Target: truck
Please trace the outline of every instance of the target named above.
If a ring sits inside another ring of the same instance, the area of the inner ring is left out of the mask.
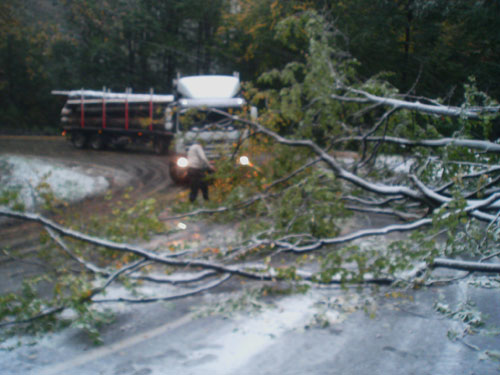
[[[187,149],[195,142],[202,142],[208,157],[212,159],[219,157],[244,138],[248,131],[231,116],[225,116],[229,112],[235,114],[245,108],[247,102],[238,95],[240,88],[239,74],[231,75],[205,75],[178,77],[174,82],[175,94],[159,95],[152,92],[148,94],[134,94],[128,90],[124,93],[114,93],[107,91],[78,90],[68,91],[52,91],[56,95],[66,95],[67,99],[61,111],[61,121],[64,133],[74,146],[79,149],[89,147],[96,150],[102,149],[109,145],[120,149],[130,143],[143,143],[152,144],[155,152],[159,154],[169,153],[170,176],[175,183],[187,182]],[[252,115],[256,117],[256,108],[251,108]]]

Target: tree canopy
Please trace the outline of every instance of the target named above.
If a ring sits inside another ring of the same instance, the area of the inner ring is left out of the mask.
[[[262,73],[283,68],[290,61],[304,61],[308,44],[303,23],[291,22],[309,10],[315,10],[328,19],[336,33],[336,43],[360,63],[355,68],[364,79],[382,73],[397,89],[416,95],[445,98],[452,104],[458,104],[463,96],[463,86],[472,75],[478,88],[494,98],[499,98],[499,23],[500,5],[495,1],[479,0],[441,1],[398,0],[394,1],[314,1],[298,0],[283,2],[275,0],[215,0],[208,3],[198,0],[181,1],[115,0],[100,1],[86,0],[68,0],[29,2],[18,0],[2,1],[2,22],[0,26],[0,123],[3,129],[21,125],[27,128],[45,127],[57,129],[60,101],[50,96],[51,89],[100,89],[104,86],[121,92],[129,86],[137,91],[147,91],[152,87],[157,92],[170,93],[173,79],[179,73],[183,75],[208,73],[227,74],[238,71],[244,81],[255,81]]]

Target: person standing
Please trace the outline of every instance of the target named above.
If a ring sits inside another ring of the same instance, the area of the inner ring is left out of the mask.
[[[197,198],[198,190],[201,190],[204,199],[208,201],[209,200],[208,189],[208,183],[206,179],[207,173],[210,171],[216,171],[208,159],[201,144],[196,142],[189,147],[187,156],[188,162],[188,175],[190,190],[189,198],[190,202],[194,202]]]

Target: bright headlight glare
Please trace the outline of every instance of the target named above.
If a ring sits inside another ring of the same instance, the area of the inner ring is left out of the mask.
[[[249,165],[250,163],[249,158],[246,156],[241,156],[239,160],[240,164],[243,165]]]
[[[184,157],[180,157],[177,161],[177,165],[182,168],[184,168],[188,166],[188,160]]]

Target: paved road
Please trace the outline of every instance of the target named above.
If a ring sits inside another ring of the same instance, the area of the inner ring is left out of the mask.
[[[500,300],[497,288],[483,288],[470,284],[468,278],[447,286],[392,294],[392,290],[370,290],[314,289],[305,294],[268,297],[265,305],[254,299],[248,289],[256,284],[240,284],[237,280],[210,293],[167,304],[159,303],[148,305],[111,305],[116,315],[116,321],[104,329],[102,336],[104,344],[95,348],[79,330],[72,328],[35,339],[27,337],[21,338],[22,346],[17,346],[18,338],[1,344],[0,357],[0,374],[136,374],[236,374],[407,374],[438,375],[442,374],[487,375],[500,373],[500,361],[493,359],[500,352]],[[466,327],[462,321],[448,317],[436,311],[434,305],[438,302],[452,310],[464,309],[466,302],[470,311],[481,311],[481,318],[489,333],[468,334],[462,340],[447,337],[463,332]],[[74,161],[95,163],[95,158],[115,159],[117,164],[136,164],[121,154],[104,152],[91,155],[86,152],[65,150],[64,155],[74,155]],[[148,163],[156,166],[157,156],[139,153],[139,171]],[[60,154],[40,146],[44,156],[55,157]],[[162,286],[160,293],[176,293],[176,288]],[[461,275],[450,271],[436,271],[447,277]],[[5,150],[5,141],[0,139],[0,150]],[[15,151],[17,142],[7,141]],[[70,146],[57,142],[61,149]]]
[[[445,317],[433,309],[434,301],[441,300],[453,306],[458,305],[465,295],[491,314],[486,323],[498,322],[500,307],[497,290],[472,288],[463,282],[446,288],[421,290],[405,296],[387,297],[382,293],[342,291],[338,289],[324,290],[313,290],[304,295],[296,295],[273,298],[273,304],[258,311],[249,308],[227,315],[233,305],[220,303],[229,297],[223,293],[195,297],[172,304],[118,307],[117,321],[103,333],[104,345],[94,348],[80,332],[70,329],[58,334],[48,335],[32,346],[24,345],[11,351],[0,351],[1,374],[137,374],[231,374],[238,375],[249,374],[427,374],[431,375],[464,374],[499,374],[500,362],[488,359],[486,352],[500,349],[500,337],[477,334],[453,341],[447,338],[448,332],[463,330],[463,323]],[[194,311],[208,306],[226,306],[226,312],[211,316],[199,317]],[[313,324],[320,317],[331,322],[326,328]]]
[[[76,149],[62,137],[20,136],[0,136],[0,154],[21,155],[45,160],[49,163],[55,161],[70,167],[77,166],[92,175],[104,176],[107,180],[111,189],[116,190],[132,188],[131,196],[139,198],[143,198],[160,191],[167,191],[174,190],[168,172],[168,157],[155,155],[149,150],[145,148],[141,149],[137,147],[126,151],[107,150],[103,151],[85,150]],[[12,248],[23,247],[31,247],[31,243],[38,238],[38,232],[32,228],[38,226],[27,223],[19,223],[14,226],[0,226],[0,246],[8,246]],[[93,197],[69,208],[69,210],[78,211],[84,214],[90,215],[101,210],[112,203],[102,197]]]

